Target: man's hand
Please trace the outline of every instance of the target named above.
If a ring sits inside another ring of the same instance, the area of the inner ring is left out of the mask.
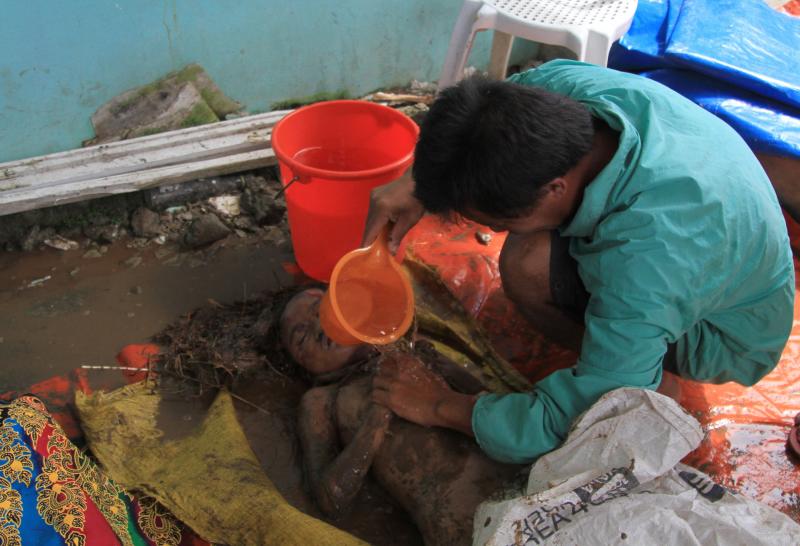
[[[363,239],[362,246],[366,246],[372,243],[387,223],[393,223],[389,239],[390,252],[395,253],[403,237],[420,219],[424,213],[424,209],[421,203],[413,196],[414,184],[410,168],[401,178],[389,184],[375,188],[372,192]]]
[[[390,409],[399,416],[409,421],[425,426],[438,426],[455,429],[472,437],[471,418],[472,410],[475,403],[475,397],[458,393],[452,390],[441,377],[426,367],[419,359],[404,353],[391,353],[384,356],[380,363],[379,370],[373,381],[372,400]]]

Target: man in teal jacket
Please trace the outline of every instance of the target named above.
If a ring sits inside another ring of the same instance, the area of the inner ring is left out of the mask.
[[[698,381],[752,385],[774,368],[788,337],[793,319],[794,271],[787,233],[771,183],[745,142],[723,122],[662,85],[637,76],[572,61],[554,61],[500,83],[474,77],[444,91],[434,103],[422,127],[412,174],[374,192],[364,240],[369,243],[386,222],[393,222],[392,240],[395,245],[424,212],[456,213],[509,234],[499,261],[505,293],[536,328],[581,355],[573,368],[555,372],[538,383],[531,393],[472,397],[453,392],[420,369],[387,366],[375,380],[373,398],[411,421],[461,430],[474,437],[485,452],[499,461],[528,462],[561,444],[575,418],[605,393],[622,386],[657,389],[664,369]]]

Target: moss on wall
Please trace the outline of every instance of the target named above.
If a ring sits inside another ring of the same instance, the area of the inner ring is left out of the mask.
[[[195,105],[189,113],[187,117],[181,122],[181,127],[186,128],[220,121],[219,119],[211,107],[205,102],[200,102]]]

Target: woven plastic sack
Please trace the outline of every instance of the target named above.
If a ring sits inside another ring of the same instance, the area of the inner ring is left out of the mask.
[[[93,395],[76,394],[76,405],[89,447],[110,476],[129,490],[143,492],[155,498],[174,515],[204,538],[214,543],[248,546],[275,544],[290,546],[318,545],[323,546],[350,546],[366,544],[356,538],[294,508],[286,502],[263,471],[240,426],[229,394],[225,390],[219,393],[198,430],[179,440],[162,441],[162,434],[156,424],[161,397],[141,381],[109,393],[99,392]]]
[[[695,469],[679,464],[680,459],[701,441],[702,434],[699,424],[673,400],[660,394],[638,389],[618,389],[604,396],[576,421],[563,446],[539,459],[531,470],[526,495],[510,500],[485,503],[479,507],[475,520],[474,546],[505,546],[509,544],[672,544],[714,546],[737,544],[772,546],[796,544],[800,526],[776,510],[725,489]]]

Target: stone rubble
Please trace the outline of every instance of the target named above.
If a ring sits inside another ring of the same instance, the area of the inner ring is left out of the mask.
[[[187,248],[196,249],[210,244],[226,237],[232,232],[214,213],[208,213],[201,216],[192,222],[184,236],[184,243]]]
[[[54,235],[54,236],[43,240],[43,244],[47,246],[58,250],[65,251],[81,248],[78,242],[71,240],[59,235]]]
[[[156,212],[144,207],[140,207],[134,211],[131,217],[131,228],[135,236],[144,238],[160,236],[161,232],[160,217]]]

